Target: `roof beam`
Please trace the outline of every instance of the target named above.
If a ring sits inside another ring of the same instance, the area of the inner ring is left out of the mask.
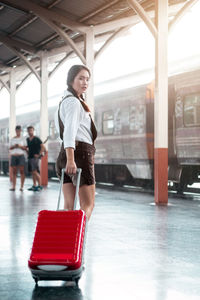
[[[39,81],[39,82],[41,81],[40,77],[38,73],[32,65],[27,59],[26,57],[13,47],[6,43],[5,42],[6,47],[10,49],[12,51],[18,56],[16,57],[20,57],[28,67],[35,75]]]
[[[139,4],[137,0],[127,0],[127,2],[132,9],[136,12],[145,23],[151,32],[154,37],[156,38],[157,36],[157,29],[155,25],[147,13],[143,8],[141,4]]]
[[[169,26],[169,31],[170,33],[173,29],[175,25],[176,24],[177,24],[184,15],[188,12],[191,7],[199,1],[200,0],[191,0],[185,3],[185,4],[176,15],[173,20],[170,21]]]
[[[94,26],[94,34],[96,35],[111,31],[114,31],[122,27],[124,27],[130,25],[134,25],[141,21],[141,19],[138,15],[134,15],[134,16],[127,17],[112,21],[97,25]],[[182,8],[182,4],[175,4],[177,5],[173,5],[169,6],[168,13],[169,11],[169,16],[174,15]],[[153,11],[150,11],[146,12],[146,13],[150,19],[155,18],[155,12]]]
[[[18,41],[14,39],[4,35],[2,34],[4,33],[0,32],[0,42],[2,42],[2,43],[15,48],[18,49],[23,50],[29,53],[33,53],[32,54],[36,52],[36,48],[35,50],[34,47],[32,47],[20,41]]]
[[[123,27],[118,30],[107,39],[107,40],[100,49],[96,52],[95,57],[95,63],[96,61],[103,52],[104,51],[106,50],[113,41],[115,39],[119,37],[131,27],[133,26],[132,23],[131,25],[124,27]]]
[[[86,63],[86,62],[85,58],[81,52],[78,48],[74,41],[69,37],[69,35],[56,24],[58,22],[53,22],[50,20],[46,18],[44,18],[43,21],[55,31],[57,32],[60,37],[62,37],[66,44],[69,44],[74,51],[84,64]]]
[[[109,1],[109,3],[105,4],[102,6],[89,13],[85,16],[80,19],[80,20],[78,21],[83,22],[89,19],[94,17],[100,13],[101,13],[107,9],[111,7],[119,2],[119,0],[112,0],[114,1]]]
[[[14,35],[28,26],[38,19],[38,16],[36,16],[31,13],[30,12],[30,17],[28,21],[25,22],[16,29],[11,33],[9,35],[10,37]],[[53,7],[57,4],[63,0],[56,0],[54,1],[50,4],[49,3],[46,7],[46,9],[49,9]]]
[[[52,21],[55,21],[66,26],[72,30],[75,30],[79,32],[86,33],[88,28],[89,27],[81,24],[81,23],[67,19],[66,17],[43,7],[37,4],[32,2],[29,0],[21,0],[16,2],[16,0],[1,0],[2,5],[3,3],[12,7],[17,7],[23,10],[25,9],[26,10],[36,15],[42,19],[44,18],[48,19]]]
[[[130,25],[134,25],[142,20],[136,15],[134,16],[133,16],[122,18],[121,19],[112,21],[97,25],[94,26],[94,34],[96,35],[104,33],[110,31],[116,30],[122,27]],[[153,12],[151,12],[151,13],[153,17]]]
[[[60,61],[56,66],[49,74],[49,80],[58,69],[59,67],[60,69],[61,65],[63,65],[68,58],[75,52],[72,51],[70,52],[61,60]]]
[[[0,63],[0,69],[7,70],[11,69],[9,68],[11,67],[9,67],[5,64],[1,62]]]
[[[33,72],[29,72],[22,80],[18,86],[16,88],[17,92],[18,91],[25,81],[29,78],[32,73]]]
[[[10,89],[6,82],[4,82],[0,77],[0,81],[5,88],[6,88],[9,93],[10,93]]]

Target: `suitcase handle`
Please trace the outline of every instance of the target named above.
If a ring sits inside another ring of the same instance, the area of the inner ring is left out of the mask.
[[[77,209],[76,208],[77,203],[78,199],[78,194],[80,185],[80,181],[82,169],[81,168],[77,168],[77,178],[76,187],[74,203],[73,210]],[[57,205],[57,210],[59,210],[61,195],[62,187],[64,178],[65,168],[63,168],[61,172],[61,176],[59,189],[59,193]]]

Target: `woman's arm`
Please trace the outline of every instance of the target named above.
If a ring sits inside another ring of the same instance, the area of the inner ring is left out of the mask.
[[[80,122],[80,107],[81,105],[79,100],[74,97],[70,97],[62,103],[61,109],[61,113],[65,114],[64,115],[64,123],[63,121],[64,126],[63,139],[64,144],[64,148],[74,148],[75,150],[75,142],[78,129]]]
[[[67,162],[66,165],[66,173],[69,174],[76,174],[77,167],[74,159],[74,148],[73,148],[70,147],[65,149],[66,151]]]

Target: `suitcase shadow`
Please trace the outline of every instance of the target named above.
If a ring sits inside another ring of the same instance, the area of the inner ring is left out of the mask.
[[[32,297],[31,300],[58,300],[56,299],[63,300],[82,300],[84,299],[82,293],[81,289],[80,289],[77,287],[58,286],[54,286],[42,287],[38,286],[36,287],[35,287],[32,293]]]

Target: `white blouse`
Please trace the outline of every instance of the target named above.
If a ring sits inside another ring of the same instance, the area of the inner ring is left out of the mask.
[[[75,149],[75,141],[80,141],[88,143],[93,144],[92,140],[91,123],[91,118],[88,112],[85,111],[81,104],[79,100],[75,97],[69,91],[65,91],[64,97],[71,95],[63,100],[60,106],[60,116],[62,123],[63,121],[64,129],[63,136],[64,148],[71,147]],[[58,116],[58,108],[55,114],[55,126],[60,135]]]

